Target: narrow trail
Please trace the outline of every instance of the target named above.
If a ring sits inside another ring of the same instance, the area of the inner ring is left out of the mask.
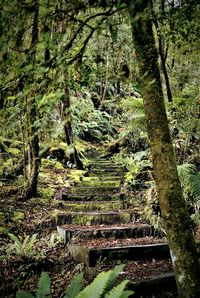
[[[175,283],[174,276],[172,272],[169,249],[165,239],[159,237],[155,237],[155,232],[152,227],[142,219],[143,207],[134,202],[130,195],[122,191],[122,187],[126,170],[121,164],[117,163],[110,159],[101,156],[101,152],[97,151],[90,156],[89,155],[90,163],[89,169],[85,177],[81,177],[79,182],[74,185],[66,192],[62,193],[63,208],[57,215],[57,229],[67,246],[71,256],[74,260],[85,265],[87,274],[90,279],[98,272],[100,267],[106,269],[111,267],[120,262],[126,264],[125,271],[123,278],[128,278],[135,283],[129,283],[129,288],[135,291],[135,297],[146,297],[152,293],[171,290],[175,288]],[[156,297],[170,297],[160,295]]]

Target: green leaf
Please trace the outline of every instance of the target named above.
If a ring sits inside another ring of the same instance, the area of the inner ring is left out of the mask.
[[[123,270],[125,266],[126,265],[122,264],[117,266],[112,270],[112,271],[110,275],[109,282],[109,286],[112,286],[115,281],[121,272],[123,272]]]
[[[77,296],[80,292],[82,287],[83,275],[82,271],[81,273],[80,273],[74,277],[72,281],[68,287],[65,294],[64,298],[73,298]]]
[[[38,288],[36,292],[36,298],[45,298],[50,297],[51,291],[51,280],[47,272],[42,272],[40,279],[39,278]]]
[[[110,292],[105,295],[105,298],[121,298],[124,293],[124,290],[126,286],[129,281],[127,280],[122,281],[119,285],[118,285],[111,290]],[[125,296],[128,297],[130,296]]]
[[[124,291],[120,298],[126,298],[134,294],[134,291],[129,290],[125,290],[127,291]]]
[[[96,298],[100,298],[101,296],[104,292],[108,284],[112,271],[110,270],[106,272],[102,272],[99,274],[97,276],[92,283],[88,286],[82,291],[78,294],[76,298],[90,298],[88,297]]]
[[[22,290],[18,290],[20,291],[17,291],[16,296],[16,298],[34,298],[34,296],[30,293]]]

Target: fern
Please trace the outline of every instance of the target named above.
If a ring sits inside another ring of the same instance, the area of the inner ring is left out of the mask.
[[[124,271],[123,270],[125,266],[126,265],[122,264],[117,266],[112,270],[111,271],[111,272],[109,280],[108,289],[110,285],[110,288],[116,280],[120,273]]]
[[[83,273],[78,274],[72,281],[68,287],[64,296],[64,298],[104,298],[102,297],[109,298],[127,298],[134,293],[133,292],[124,290],[129,280],[124,280],[118,285],[112,289],[113,284],[116,280],[120,273],[123,269],[125,265],[120,265],[111,270],[106,272],[102,272],[99,274],[97,276],[91,284],[81,291],[82,284],[83,278]],[[39,280],[36,295],[32,295],[31,293],[25,291],[19,290],[16,294],[16,298],[51,298],[51,280],[47,272],[43,272]]]
[[[13,234],[9,233],[8,236],[15,242],[8,246],[7,250],[6,250],[8,254],[12,254],[13,253],[20,256],[32,257],[35,256],[41,256],[41,253],[35,249],[34,250],[34,245],[37,241],[37,234],[33,234],[32,236],[26,236],[26,238],[22,241],[16,236]]]
[[[115,287],[109,292],[105,295],[105,298],[120,298],[124,297],[122,298],[128,297],[132,294],[134,293],[132,291],[128,291],[124,292],[124,290],[127,284],[128,284],[128,280],[125,280],[120,283],[120,284]]]
[[[16,294],[16,298],[33,298],[36,296],[34,296],[30,293],[26,291],[19,290]]]
[[[47,272],[42,272],[40,279],[39,278],[38,288],[36,292],[36,298],[46,298],[50,297],[51,291],[51,280]]]
[[[184,164],[178,166],[178,172],[181,184],[183,189],[183,193],[185,198],[188,203],[194,206],[195,210],[199,210],[198,209],[200,197],[200,175],[196,170],[195,166],[191,164]]]
[[[76,276],[74,278],[71,283],[68,287],[66,292],[64,298],[73,298],[77,296],[80,292],[82,287],[83,278],[83,274],[82,272],[80,273]]]
[[[106,272],[102,272],[95,278],[93,282],[82,291],[78,294],[76,298],[90,298],[88,297],[96,298],[100,298],[103,294],[105,290],[108,285],[109,279],[112,272],[110,270]]]
[[[103,297],[102,295],[110,288],[111,288],[113,284],[116,280],[122,270],[123,270],[124,266],[125,265],[118,265],[120,266],[116,266],[113,270],[106,271],[108,272],[102,272],[99,274],[97,276],[92,283],[88,286],[81,292],[75,297],[78,298],[90,298],[90,297],[94,298],[98,298]]]

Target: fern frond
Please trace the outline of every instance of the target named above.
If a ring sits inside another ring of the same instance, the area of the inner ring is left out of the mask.
[[[178,166],[178,172],[181,184],[183,189],[183,193],[185,198],[188,202],[192,204],[197,202],[199,200],[200,196],[200,175],[196,170],[195,166],[191,164],[184,164]]]
[[[13,235],[15,234],[9,233],[8,234],[8,235],[12,241],[13,240],[18,246],[21,246],[21,243],[17,236]]]
[[[115,287],[109,292],[105,295],[105,298],[121,298],[124,292],[124,290],[128,282],[128,280],[125,280],[123,281],[118,285]],[[125,296],[128,297],[130,296]]]
[[[46,298],[50,297],[51,291],[51,280],[47,272],[42,272],[40,279],[39,278],[38,288],[36,292],[36,298]]]
[[[106,272],[102,272],[99,274],[97,276],[91,284],[87,286],[84,290],[79,293],[76,298],[90,298],[88,297],[96,298],[100,298],[101,296],[104,292],[108,284],[112,271],[110,270]]]
[[[21,248],[21,252],[25,252],[27,248],[27,244],[29,241],[30,236],[29,235],[27,236],[26,237],[22,243]]]
[[[73,298],[77,296],[80,292],[82,287],[83,278],[83,274],[82,272],[80,273],[74,277],[72,281],[68,287],[65,294],[64,298]]]
[[[28,252],[32,250],[34,244],[37,240],[37,234],[33,234],[30,238],[29,242],[27,244],[27,250]]]
[[[17,291],[16,296],[16,298],[34,298],[34,296],[30,293],[22,290],[18,290],[20,291]]]
[[[116,280],[120,273],[124,271],[123,270],[125,266],[126,265],[123,264],[116,266],[112,271],[110,275],[109,282],[108,281],[108,286],[110,289],[113,285],[113,284]]]
[[[123,292],[120,298],[127,298],[134,294],[134,291],[128,290],[127,290]]]

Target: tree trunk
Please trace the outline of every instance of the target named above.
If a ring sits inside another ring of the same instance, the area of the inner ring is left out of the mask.
[[[200,297],[200,288],[199,284],[200,270],[199,262],[194,239],[191,227],[190,217],[184,200],[178,176],[174,153],[168,125],[167,117],[164,102],[158,64],[158,57],[155,45],[150,14],[150,6],[148,0],[143,0],[133,1],[129,0],[128,8],[131,18],[133,37],[143,91],[144,108],[147,121],[147,127],[151,150],[155,178],[161,211],[170,249],[172,261],[174,267],[179,297],[185,297],[189,298],[196,297]]]
[[[163,41],[160,30],[158,21],[156,17],[153,12],[154,18],[154,22],[156,29],[158,37],[158,47],[161,64],[161,66],[165,81],[167,95],[168,101],[171,102],[173,101],[172,96],[171,88],[170,85],[169,78],[166,66],[167,53],[167,51],[165,55],[164,50],[164,46]],[[161,15],[163,15],[164,14],[163,1],[161,4]],[[150,0],[150,2],[152,10],[153,11],[153,4],[152,0]]]
[[[73,146],[73,152],[74,153],[70,154],[70,161],[73,165],[74,163],[78,169],[83,169],[83,165],[78,155],[75,145],[73,141],[72,123],[71,106],[70,99],[70,95],[68,83],[68,76],[65,72],[65,97],[63,105],[64,124],[65,139],[68,146]]]
[[[40,162],[39,153],[39,140],[37,128],[35,127],[35,123],[37,119],[37,107],[35,99],[35,95],[32,91],[30,102],[30,108],[28,117],[30,122],[28,132],[29,130],[29,142],[28,147],[29,147],[28,174],[28,180],[26,184],[24,196],[27,198],[31,197],[36,196],[37,192],[37,188],[39,171]],[[28,63],[32,62],[34,66],[35,65],[36,53],[36,45],[38,41],[38,22],[39,8],[39,4],[38,0],[35,0],[35,3],[32,28],[32,36],[31,45],[30,62]]]

